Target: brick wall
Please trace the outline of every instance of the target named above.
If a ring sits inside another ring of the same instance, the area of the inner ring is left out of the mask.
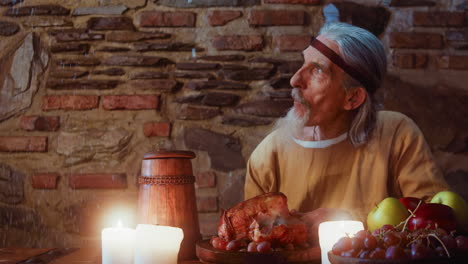
[[[0,0],[0,11],[0,146],[0,245],[45,246],[80,246],[98,241],[100,228],[111,225],[119,217],[132,224],[137,200],[137,179],[144,153],[163,148],[192,150],[198,155],[192,162],[196,178],[197,202],[202,234],[207,236],[215,232],[220,209],[228,208],[241,200],[246,161],[255,147],[268,132],[275,119],[283,115],[291,105],[289,78],[301,64],[301,52],[323,24],[322,1],[308,0],[182,1],[159,0],[111,1],[94,0],[78,1]],[[468,174],[466,158],[468,133],[466,129],[467,77],[467,2],[463,1],[394,1],[384,7],[377,1],[337,2],[343,21],[367,28],[381,37],[389,54],[389,77],[385,84],[384,101],[386,108],[405,112],[419,124],[449,182],[468,198],[468,194],[461,186],[466,186]]]

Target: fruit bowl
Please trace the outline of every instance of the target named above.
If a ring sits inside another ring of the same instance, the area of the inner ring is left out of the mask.
[[[467,263],[467,258],[465,257],[444,258],[440,257],[439,258],[421,259],[393,259],[395,260],[389,259],[366,259],[346,257],[335,255],[331,252],[328,252],[328,257],[331,264],[462,264]]]

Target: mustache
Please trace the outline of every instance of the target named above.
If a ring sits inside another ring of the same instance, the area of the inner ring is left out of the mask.
[[[299,88],[293,88],[291,92],[291,95],[294,100],[308,107],[309,107],[309,103],[304,99],[302,92]]]

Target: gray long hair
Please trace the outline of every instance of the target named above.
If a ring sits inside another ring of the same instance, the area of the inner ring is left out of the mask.
[[[348,135],[353,146],[357,147],[366,143],[369,139],[375,126],[377,109],[374,96],[375,92],[381,85],[387,69],[387,63],[384,48],[380,40],[374,35],[367,30],[344,23],[327,23],[321,29],[319,34],[324,36],[328,39],[335,41],[338,45],[340,50],[340,55],[344,61],[356,70],[368,76],[371,85],[375,88],[373,93],[366,90],[367,95],[364,103],[355,110],[354,117],[352,121]],[[361,83],[345,73],[345,77],[343,83],[343,88],[348,91],[358,86],[363,86]]]

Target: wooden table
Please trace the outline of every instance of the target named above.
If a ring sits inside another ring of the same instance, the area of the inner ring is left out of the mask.
[[[84,248],[80,249],[76,248],[46,248],[42,249],[32,248],[0,248],[0,264],[73,264],[101,264],[101,260],[100,249],[92,248]],[[200,264],[201,262],[197,260],[191,261],[182,261],[178,264]]]

